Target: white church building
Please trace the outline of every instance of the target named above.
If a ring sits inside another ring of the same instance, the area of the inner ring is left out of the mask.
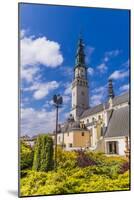
[[[115,96],[112,81],[111,79],[108,80],[107,95],[108,97],[107,102],[97,105],[94,107],[90,107],[89,96],[89,84],[87,76],[87,67],[85,64],[85,60],[84,47],[82,39],[80,37],[78,45],[76,56],[76,63],[74,69],[74,78],[72,84],[72,107],[69,118],[63,124],[59,124],[58,128],[57,139],[57,143],[67,150],[82,149],[87,149],[93,151],[97,151],[105,153],[109,155],[113,154],[114,155],[129,156],[129,136],[130,132],[129,114],[130,108],[129,97],[129,93],[125,93],[120,96]]]

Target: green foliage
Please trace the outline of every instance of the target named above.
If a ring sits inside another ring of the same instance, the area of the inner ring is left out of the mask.
[[[126,158],[117,156],[109,156],[109,157],[104,154],[100,152],[97,152],[99,153],[88,151],[90,152],[86,152],[86,156],[87,154],[91,159],[95,161],[97,165],[103,165],[108,166],[119,165],[125,162],[126,162]]]
[[[53,142],[52,138],[47,135],[42,135],[38,136],[35,147],[34,156],[33,166],[33,170],[38,171],[48,171],[53,169]]]
[[[77,156],[78,156],[77,152],[67,152],[58,147],[58,167],[56,173],[54,170],[46,172],[28,170],[24,172],[23,171],[24,175],[21,179],[21,195],[24,196],[28,195],[33,196],[37,195],[60,194],[76,193],[89,192],[107,191],[122,190],[129,190],[129,171],[122,174],[119,173],[119,170],[122,165],[122,163],[126,162],[126,158],[116,157],[108,157],[103,154],[99,153],[86,152],[85,154],[92,160],[96,161],[96,165],[84,167],[85,168],[80,168],[77,164]],[[41,155],[41,150],[40,153]]]
[[[21,170],[28,169],[26,168],[31,168],[32,167],[33,159],[33,149],[23,141],[21,141],[20,146],[20,166]]]
[[[123,174],[118,175],[116,179],[113,179],[104,174],[95,174],[90,172],[90,167],[85,167],[87,168],[76,169],[78,170],[72,170],[69,175],[66,171],[58,170],[58,172],[50,171],[46,173],[47,172],[42,172],[28,171],[27,176],[21,179],[21,194],[22,196],[31,195],[36,195],[57,194],[78,193],[87,192],[104,191],[125,190],[129,190],[129,176],[127,171]]]
[[[76,161],[77,156],[76,152],[72,151],[66,151],[62,150],[59,146],[57,152],[57,167],[60,169],[64,169],[62,168],[70,170],[71,169],[75,168],[77,163],[77,159]]]

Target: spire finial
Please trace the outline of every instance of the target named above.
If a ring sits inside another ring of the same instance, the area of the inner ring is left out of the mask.
[[[77,50],[76,57],[76,66],[85,66],[85,57],[84,50],[84,46],[82,38],[82,35],[80,31],[79,37]]]
[[[113,99],[115,95],[114,94],[113,86],[112,79],[109,79],[108,82],[108,94],[109,100],[110,98]]]

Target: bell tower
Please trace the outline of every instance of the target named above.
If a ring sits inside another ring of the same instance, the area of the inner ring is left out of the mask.
[[[87,75],[87,68],[85,64],[85,57],[84,50],[84,46],[82,38],[80,38],[78,42],[78,45],[76,54],[76,58],[74,70],[74,78],[72,84],[72,112],[71,112],[75,120],[78,120],[80,116],[83,112],[85,110],[89,107],[89,91]]]

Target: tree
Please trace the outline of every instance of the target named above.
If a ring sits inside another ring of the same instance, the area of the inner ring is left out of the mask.
[[[53,169],[53,163],[54,165],[53,158],[53,141],[51,137],[47,135],[41,135],[37,137],[37,140],[35,146],[34,158],[33,165],[33,169],[36,171],[48,171]]]
[[[21,141],[20,144],[20,166],[21,170],[25,169],[30,168],[32,167],[33,159],[33,150],[29,145],[24,142],[26,141]]]

